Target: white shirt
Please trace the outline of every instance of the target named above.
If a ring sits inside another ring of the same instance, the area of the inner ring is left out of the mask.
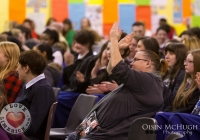
[[[30,87],[34,84],[40,80],[45,78],[45,76],[43,72],[42,74],[41,74],[34,78],[26,84],[26,89]]]
[[[58,64],[62,66],[63,61],[63,57],[61,52],[59,51],[55,51],[53,54],[54,58],[55,57],[53,61],[53,62]]]
[[[78,59],[83,59],[84,57],[87,53],[83,55],[79,54],[78,56]]]

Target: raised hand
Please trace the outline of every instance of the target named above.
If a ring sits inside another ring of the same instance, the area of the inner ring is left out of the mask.
[[[120,37],[122,33],[122,30],[119,29],[119,25],[118,22],[115,22],[112,27],[110,31],[110,39],[115,39],[119,40]]]
[[[92,70],[91,72],[91,76],[92,78],[96,78],[97,77],[97,73],[100,68],[101,64],[99,59],[98,59],[95,64],[95,65]]]
[[[134,33],[131,33],[127,35],[122,39],[120,41],[118,44],[120,49],[124,49],[128,48],[131,43],[132,40],[134,36]]]
[[[79,71],[77,71],[76,74],[76,79],[80,82],[84,82],[85,80],[85,78],[83,74]]]

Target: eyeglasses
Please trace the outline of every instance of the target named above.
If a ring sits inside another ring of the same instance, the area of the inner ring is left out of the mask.
[[[136,58],[133,58],[133,61],[132,62],[143,60],[141,61],[150,61],[148,60]]]
[[[193,63],[193,61],[188,60],[184,60],[184,63],[188,64],[189,63]]]

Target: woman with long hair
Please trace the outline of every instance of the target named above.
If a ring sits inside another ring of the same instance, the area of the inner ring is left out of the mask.
[[[168,43],[168,44],[165,48],[165,59],[168,65],[168,69],[165,75],[162,77],[164,86],[164,101],[165,101],[163,110],[164,109],[170,105],[172,103],[175,96],[180,86],[183,81],[185,73],[184,60],[186,59],[188,50],[186,46],[184,44],[180,43]]]
[[[1,42],[0,45],[0,80],[2,80],[4,85],[5,91],[6,91],[5,94],[7,98],[8,102],[8,103],[12,103],[17,97],[22,87],[22,84],[20,80],[19,79],[18,75],[16,74],[16,70],[20,53],[19,47],[14,43],[8,42]]]
[[[200,90],[198,88],[199,81],[199,77],[195,77],[200,70],[199,64],[200,66],[200,49],[196,49],[189,52],[185,61],[184,60],[185,69],[185,73],[186,73],[183,81],[179,89],[171,106],[168,107],[166,111],[171,111],[169,112],[157,113],[155,117],[158,122],[159,126],[163,125],[162,129],[159,129],[157,135],[157,139],[159,140],[163,140],[167,137],[167,133],[163,134],[165,126],[172,125],[182,125],[185,123],[193,123],[197,124],[197,121],[192,121],[189,116],[185,114],[188,113],[192,113],[192,111],[199,99],[200,94]],[[176,129],[172,131],[180,131],[181,132],[184,131],[179,128]],[[182,118],[181,121],[179,120],[178,122],[177,117],[180,119],[181,118],[181,113],[184,113]],[[191,136],[188,135],[184,137],[184,140]],[[184,123],[179,124],[179,122],[184,122]],[[198,132],[195,129],[194,132]],[[176,118],[175,120],[175,116],[176,114]],[[184,117],[188,116],[188,118]],[[194,140],[194,136],[192,140]]]

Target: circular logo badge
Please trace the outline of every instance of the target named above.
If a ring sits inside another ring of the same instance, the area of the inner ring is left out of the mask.
[[[23,105],[19,103],[13,103],[9,104],[2,109],[0,116],[0,123],[3,129],[9,133],[14,134],[24,133],[29,127],[31,123],[31,118],[30,113],[27,108]]]

